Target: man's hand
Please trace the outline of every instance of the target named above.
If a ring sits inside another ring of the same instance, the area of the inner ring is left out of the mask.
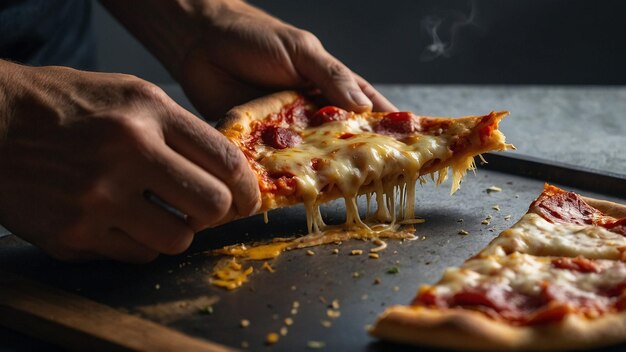
[[[104,0],[105,5],[157,55],[183,87],[189,98],[199,111],[208,118],[219,118],[231,107],[275,90],[291,88],[319,91],[332,103],[346,109],[360,112],[372,109],[380,111],[393,111],[398,110],[365,80],[353,72],[325,50],[319,40],[312,34],[282,22],[260,10],[238,0],[170,1],[149,1],[144,5],[129,6],[127,1],[115,0]]]
[[[173,254],[180,253],[188,247],[195,232],[238,216],[249,215],[257,209],[260,199],[257,181],[242,153],[217,131],[175,103],[158,87],[129,75],[90,73],[56,67],[29,68],[0,61],[0,222],[12,232],[41,247],[57,258],[68,260],[107,258],[132,262],[145,262],[154,259],[160,253]],[[154,194],[186,215],[182,218],[145,199],[148,192]]]

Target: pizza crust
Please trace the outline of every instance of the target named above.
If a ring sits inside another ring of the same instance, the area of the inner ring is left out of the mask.
[[[478,312],[459,309],[445,309],[439,310],[421,307],[401,306],[392,306],[382,315],[369,333],[383,339],[418,345],[449,348],[466,351],[546,351],[579,350],[610,345],[624,341],[626,334],[626,313],[608,314],[598,319],[591,320],[575,315],[570,315],[558,324],[535,326],[513,326],[491,319]]]
[[[224,119],[220,120],[216,127],[219,130],[232,141],[239,146],[243,137],[251,132],[250,128],[252,121],[258,120],[262,120],[269,115],[282,110],[285,106],[293,103],[302,96],[295,91],[282,91],[270,95],[259,98],[235,107],[228,111]]]
[[[605,214],[611,216],[615,218],[621,218],[626,217],[626,205],[624,205],[604,200],[581,196],[584,201],[591,206],[601,211]]]

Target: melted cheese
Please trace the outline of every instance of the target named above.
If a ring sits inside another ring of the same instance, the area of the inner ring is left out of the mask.
[[[527,213],[512,227],[504,231],[495,239],[478,255],[485,256],[498,255],[502,256],[516,251],[533,255],[550,256],[562,256],[573,257],[581,255],[591,259],[598,259],[625,260],[624,253],[626,246],[626,237],[598,226],[569,224],[555,224],[534,213]]]
[[[222,258],[216,265],[213,270],[212,276],[209,281],[213,285],[225,288],[229,290],[233,290],[239,287],[248,280],[248,276],[251,275],[254,269],[250,266],[246,268],[239,262],[233,258]]]
[[[252,272],[252,267],[244,268],[245,262],[271,259],[278,257],[283,251],[341,242],[352,239],[369,240],[376,242],[381,238],[402,239],[415,239],[414,228],[410,227],[399,228],[399,225],[375,224],[362,228],[355,228],[347,230],[342,226],[331,226],[325,231],[295,238],[277,238],[273,242],[250,245],[241,244],[230,246],[215,250],[210,253],[216,255],[226,255],[227,257],[220,260],[213,270],[210,283],[214,285],[232,290],[240,286],[247,281],[248,277]],[[383,249],[381,245],[374,248],[377,252]]]
[[[556,269],[551,265],[552,257],[538,257],[517,252],[507,256],[498,256],[470,259],[461,268],[447,268],[440,282],[433,287],[437,295],[441,297],[450,297],[465,289],[475,287],[506,287],[513,291],[530,296],[540,296],[543,283],[548,283],[565,289],[569,292],[575,293],[577,297],[587,297],[595,300],[602,299],[596,293],[621,284],[626,280],[626,263],[620,261],[602,260],[595,261],[599,268],[599,272],[582,272],[564,269]]]
[[[228,246],[212,251],[211,254],[225,255],[250,260],[264,260],[278,257],[283,251],[287,250],[298,249],[344,241],[352,239],[369,240],[373,240],[385,238],[396,239],[415,239],[414,232],[414,228],[410,227],[399,228],[399,225],[377,224],[365,228],[357,227],[347,230],[342,226],[331,226],[325,231],[294,238],[277,238],[272,242],[253,245],[238,244],[232,246]]]
[[[307,224],[310,233],[323,230],[325,226],[319,214],[320,194],[336,188],[345,200],[347,226],[368,227],[359,216],[356,201],[357,196],[364,193],[364,187],[374,190],[374,194],[367,194],[368,200],[373,196],[377,206],[375,212],[369,213],[374,220],[393,223],[397,220],[413,219],[415,185],[423,166],[436,160],[447,160],[452,156],[447,135],[412,135],[407,143],[399,141],[394,137],[375,133],[371,130],[371,123],[364,117],[358,116],[347,121],[330,122],[317,127],[308,128],[303,132],[302,143],[297,146],[280,150],[265,146],[259,146],[259,161],[270,174],[279,174],[287,172],[295,175],[298,195],[301,196],[307,210]],[[473,157],[460,159],[453,167],[452,193],[457,190],[466,170],[474,168]],[[447,178],[447,168],[440,171],[435,181],[439,184]],[[467,128],[460,124],[452,133],[459,134],[468,132],[460,129]],[[318,167],[314,169],[311,161],[315,158],[319,159]],[[339,138],[346,133],[355,134],[348,138]]]

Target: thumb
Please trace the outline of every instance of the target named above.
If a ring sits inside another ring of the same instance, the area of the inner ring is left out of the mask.
[[[362,91],[353,72],[337,59],[328,53],[314,36],[316,44],[303,45],[298,53],[294,58],[294,65],[299,74],[305,79],[313,83],[331,103],[348,110],[359,112],[368,111],[372,109],[372,102]]]

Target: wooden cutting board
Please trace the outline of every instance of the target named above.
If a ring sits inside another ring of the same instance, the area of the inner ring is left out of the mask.
[[[233,351],[230,348],[208,341],[192,337],[158,324],[117,310],[77,295],[39,283],[15,274],[0,271],[0,324],[6,327],[71,350],[116,351]]]

